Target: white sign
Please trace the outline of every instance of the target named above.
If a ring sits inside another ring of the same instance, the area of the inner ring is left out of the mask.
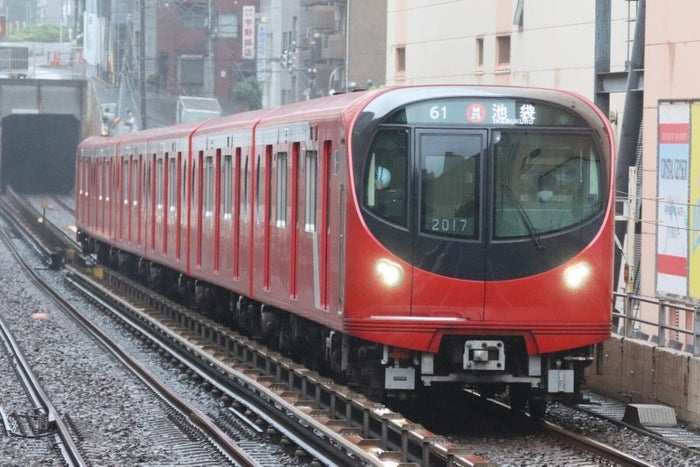
[[[242,23],[242,59],[255,59],[255,6],[243,6],[242,10],[243,14]]]

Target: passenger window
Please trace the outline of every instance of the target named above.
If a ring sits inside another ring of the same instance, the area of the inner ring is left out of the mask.
[[[280,228],[286,228],[287,198],[287,152],[279,152],[277,155],[277,188],[276,186],[277,192],[276,203],[277,211],[276,226]]]
[[[316,230],[317,187],[317,151],[306,151],[305,162],[306,178],[305,176],[306,188],[305,217],[305,232],[315,232]]]
[[[407,226],[408,152],[408,136],[406,131],[401,129],[386,129],[379,132],[374,139],[370,148],[369,161],[366,167],[364,181],[365,185],[364,204],[371,212],[392,223],[405,227]]]
[[[232,191],[233,193],[232,180],[233,174],[232,155],[224,155],[224,163],[222,167],[224,184],[223,195],[223,208],[224,218],[228,219],[231,218],[232,210]]]

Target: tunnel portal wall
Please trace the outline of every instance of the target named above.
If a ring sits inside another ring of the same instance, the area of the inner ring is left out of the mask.
[[[32,194],[70,194],[74,187],[75,155],[81,132],[81,124],[73,115],[61,114],[13,114],[5,117],[2,122],[0,182],[3,193],[9,184],[17,192]]]

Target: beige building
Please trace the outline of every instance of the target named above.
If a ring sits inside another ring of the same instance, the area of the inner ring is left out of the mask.
[[[594,74],[595,1],[549,0],[528,1],[518,0],[465,0],[448,2],[436,0],[389,0],[387,54],[387,81],[392,84],[459,83],[508,84],[542,86],[574,90],[592,98]],[[611,71],[623,71],[628,53],[628,41],[632,36],[634,13],[629,18],[628,1],[612,1]]]

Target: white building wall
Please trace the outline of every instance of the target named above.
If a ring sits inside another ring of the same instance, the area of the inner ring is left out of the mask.
[[[578,92],[592,99],[594,78],[595,1],[551,0],[523,1],[523,28],[513,23],[518,0],[460,0],[448,2],[440,0],[388,0],[387,85],[447,83],[478,84],[508,84],[562,88]],[[611,37],[611,71],[623,71],[627,59],[628,7],[634,8],[635,2],[613,0],[611,4],[612,12]],[[496,66],[498,35],[510,35],[511,53],[510,65],[505,67]],[[405,47],[406,66],[403,74],[397,73],[396,55],[397,47]],[[477,38],[483,39],[483,66],[477,66]],[[634,37],[632,22],[629,37]]]

